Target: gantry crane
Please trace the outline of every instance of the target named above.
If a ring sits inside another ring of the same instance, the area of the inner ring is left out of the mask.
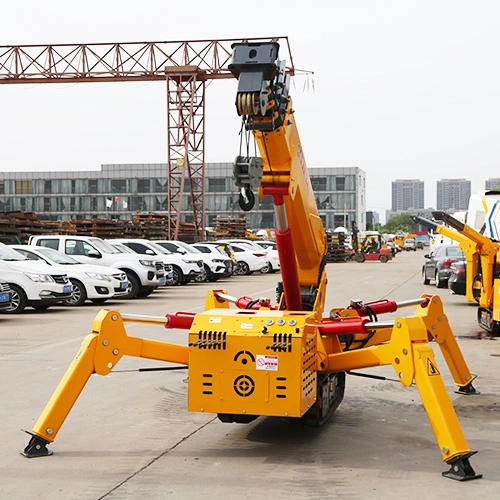
[[[203,240],[205,207],[204,197],[205,129],[205,93],[208,80],[234,78],[228,68],[232,54],[232,43],[243,42],[242,38],[217,40],[72,44],[45,45],[0,46],[0,84],[88,83],[97,82],[164,81],[167,87],[167,102],[168,226],[169,238],[178,240],[185,182],[189,182],[192,215],[197,240]],[[286,50],[289,63],[287,71],[290,75],[295,74],[288,37],[247,38],[245,41],[267,41],[280,42],[282,49]]]

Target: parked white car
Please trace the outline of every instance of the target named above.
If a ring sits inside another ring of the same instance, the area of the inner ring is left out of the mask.
[[[235,274],[240,275],[248,275],[260,270],[265,269],[269,266],[269,261],[266,253],[264,249],[256,250],[248,245],[232,242],[228,242],[233,250],[234,252],[236,261]]]
[[[261,270],[262,273],[274,273],[280,270],[280,262],[276,242],[272,241],[256,240],[255,241],[249,240],[241,240],[233,239],[231,240],[227,240],[231,243],[236,243],[249,246],[259,251],[265,250],[269,262],[269,266],[262,269]]]
[[[67,275],[50,267],[46,263],[28,260],[23,256],[3,243],[0,243],[0,277],[8,283],[12,292],[11,305],[5,312],[10,313],[21,313],[28,305],[37,310],[44,310],[71,297],[72,291],[72,286]]]
[[[121,252],[100,238],[87,236],[61,235],[38,235],[29,237],[29,245],[49,247],[71,256],[80,263],[105,265],[118,268],[127,274],[127,279],[130,284],[124,298],[131,299],[140,296],[146,296],[153,292],[158,286],[165,284],[165,272],[162,260],[149,257],[140,256]]]
[[[207,281],[214,282],[223,277],[227,276],[228,267],[232,269],[232,261],[226,256],[222,254],[214,255],[208,252],[204,253],[199,249],[184,242],[171,240],[154,240],[154,243],[160,245],[173,253],[177,253],[197,259],[201,259],[203,261],[204,271],[196,281]]]
[[[196,281],[200,274],[204,273],[203,260],[196,256],[184,256],[179,254],[173,253],[162,246],[153,241],[145,239],[111,239],[107,241],[111,244],[115,243],[120,243],[128,247],[137,254],[153,256],[162,260],[164,264],[172,266],[173,276],[171,284],[178,285],[185,285],[191,281]]]
[[[37,247],[29,245],[9,245],[30,260],[39,260],[47,263],[55,269],[67,274],[73,286],[72,297],[62,302],[66,305],[83,305],[87,299],[96,304],[103,304],[107,299],[124,297],[127,293],[129,284],[126,273],[117,268],[106,266],[80,263],[70,256],[48,247]]]
[[[202,254],[210,256],[212,259],[217,260],[222,258],[226,269],[222,277],[229,277],[233,274],[236,261],[229,257],[222,247],[216,244],[207,242],[201,243],[194,243],[189,245],[202,253]]]

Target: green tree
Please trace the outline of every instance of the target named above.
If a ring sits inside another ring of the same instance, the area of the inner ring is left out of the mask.
[[[410,233],[414,232],[417,228],[417,224],[411,219],[410,215],[406,214],[401,214],[401,215],[391,218],[382,229],[383,233],[388,233],[395,234],[398,230]]]

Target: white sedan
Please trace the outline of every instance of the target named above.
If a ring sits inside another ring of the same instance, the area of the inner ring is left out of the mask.
[[[260,270],[265,269],[270,265],[265,250],[255,250],[244,244],[230,242],[230,244],[235,254],[236,264],[234,273],[237,275],[247,275]]]
[[[53,267],[68,275],[73,287],[73,291],[71,297],[62,302],[66,305],[82,305],[87,299],[96,304],[100,304],[111,298],[119,298],[126,295],[129,284],[126,274],[120,269],[101,265],[81,264],[70,256],[48,247],[23,245],[10,245],[10,247],[20,253],[28,259],[33,260],[41,260]]]
[[[265,241],[267,245],[263,246],[264,241],[256,241],[241,239],[228,239],[227,242],[232,246],[235,244],[251,248],[255,252],[260,253],[264,251],[269,264],[263,267],[260,272],[265,274],[280,271],[280,262],[276,243],[272,241]]]

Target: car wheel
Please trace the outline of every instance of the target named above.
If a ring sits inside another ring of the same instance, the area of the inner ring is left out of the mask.
[[[138,297],[146,297],[152,294],[154,291],[156,287],[150,286],[144,286],[142,287],[141,287],[138,293]]]
[[[64,306],[65,305],[78,306],[83,305],[87,298],[87,295],[85,287],[82,283],[74,279],[70,279],[73,287],[71,297],[63,301]]]
[[[272,266],[269,262],[267,265],[260,269],[260,272],[264,274],[268,274],[272,273]]]
[[[436,271],[435,276],[435,286],[438,288],[443,288],[445,287],[447,283],[446,280],[440,280],[439,277],[439,271]]]
[[[104,303],[109,299],[105,298],[100,298],[98,299],[90,299],[93,304],[99,305]]]
[[[5,311],[10,314],[17,314],[23,312],[27,304],[27,298],[25,292],[17,285],[12,284],[10,285],[12,293],[11,307]]]
[[[35,305],[31,306],[34,307],[32,308],[38,311],[43,311],[48,309],[52,306],[49,304],[45,304],[41,305]]]
[[[387,263],[388,261],[388,257],[385,255],[380,255],[379,258],[380,262],[383,263]]]
[[[184,280],[183,274],[180,268],[176,266],[173,266],[173,270],[172,285],[176,285],[177,286],[182,284]]]
[[[422,270],[422,280],[424,285],[429,285],[430,283],[430,281],[427,277],[426,279],[425,270]]]
[[[209,281],[210,271],[209,267],[205,264],[204,263],[203,270],[195,279],[196,282],[205,282]]]
[[[129,283],[126,294],[122,296],[121,297],[121,298],[128,299],[135,299],[138,295],[141,285],[139,280],[135,274],[128,272],[127,273],[127,279]]]
[[[235,272],[236,275],[245,275],[249,274],[250,270],[250,269],[247,263],[243,261],[239,261],[238,263],[237,261]]]

